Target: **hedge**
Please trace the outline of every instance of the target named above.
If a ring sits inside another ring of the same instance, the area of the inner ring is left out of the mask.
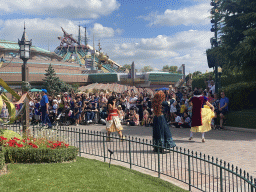
[[[70,146],[67,148],[54,149],[46,148],[22,148],[4,147],[5,162],[8,163],[52,163],[57,162],[70,161],[76,159],[77,153],[78,155],[78,150],[76,147]]]
[[[2,147],[0,147],[0,170],[2,170],[5,163],[5,158],[3,150],[2,152]]]
[[[256,107],[255,103],[256,87],[256,82],[241,82],[239,83],[231,84],[231,85],[221,88],[220,92],[221,91],[224,91],[227,98],[228,97],[229,99],[229,109],[235,111],[241,110],[244,109],[252,109]]]

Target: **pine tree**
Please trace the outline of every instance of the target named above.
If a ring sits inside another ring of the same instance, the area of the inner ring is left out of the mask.
[[[60,84],[59,82],[61,81],[56,75],[55,71],[51,65],[51,63],[46,71],[45,76],[45,78],[43,80],[44,84],[43,82],[43,87],[47,90],[50,95],[55,95],[59,93],[60,91]]]

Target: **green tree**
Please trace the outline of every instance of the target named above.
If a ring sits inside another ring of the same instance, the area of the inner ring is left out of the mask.
[[[199,71],[195,71],[192,75],[193,78],[197,76],[199,76],[203,73]]]
[[[177,71],[178,67],[176,66],[171,66],[165,65],[164,67],[163,65],[162,71],[165,72],[177,73]]]
[[[46,71],[45,76],[45,78],[43,80],[43,87],[47,90],[50,95],[54,95],[59,92],[60,92],[60,88],[59,79],[56,75],[55,71],[51,65],[51,63]]]
[[[167,65],[163,66],[163,67],[162,71],[165,72],[169,72],[170,71],[170,67]]]
[[[170,70],[168,70],[172,73],[177,73],[177,71],[178,67],[176,66],[170,66]]]
[[[153,71],[153,68],[150,66],[145,66],[140,70],[143,72],[148,72]]]
[[[50,64],[47,70],[46,69],[45,78],[43,80],[43,88],[47,89],[48,93],[51,95],[56,95],[60,93],[61,92],[69,92],[72,88],[75,92],[77,91],[77,87],[76,85],[73,87],[70,85],[66,83],[57,77],[54,69]]]
[[[219,47],[211,49],[211,53],[216,55],[220,65],[222,65],[224,69],[224,73],[227,70],[232,70],[238,72],[243,72],[245,77],[256,78],[255,74],[256,72],[256,10],[256,5],[255,1],[249,0],[220,0],[219,6],[218,8],[217,19],[219,22],[218,28],[220,37],[220,42]]]

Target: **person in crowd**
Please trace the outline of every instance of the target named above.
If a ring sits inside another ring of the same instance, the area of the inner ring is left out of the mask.
[[[214,117],[212,121],[212,127],[213,129],[217,129],[218,128],[217,125],[217,116],[219,113],[219,100],[217,92],[216,94],[215,92],[213,101],[212,105],[214,106]]]
[[[74,114],[75,126],[78,126],[79,124],[79,105],[77,101],[74,106],[74,113],[73,111]]]
[[[49,115],[49,103],[47,94],[47,90],[46,89],[42,89],[42,98],[40,102],[41,109],[42,115],[42,126],[44,127],[46,123],[48,123],[48,127],[51,128],[52,128],[52,125],[48,115]]]
[[[177,107],[177,102],[175,99],[174,102],[171,104],[170,109],[170,120],[173,121],[174,121],[175,117],[175,114],[177,111],[176,105]]]
[[[192,102],[189,102],[189,105],[187,109],[188,113],[189,116],[192,117],[192,110],[193,106],[192,108]]]
[[[35,124],[39,125],[40,119],[40,113],[41,115],[40,110],[40,98],[35,98],[35,102],[34,111]]]
[[[143,121],[142,125],[145,125],[147,128],[149,125],[149,113],[147,109],[148,108],[144,108],[143,115],[143,119],[142,123]]]
[[[171,133],[166,120],[163,114],[162,110],[162,102],[165,101],[165,94],[162,92],[164,91],[158,91],[154,96],[153,101],[152,99],[153,112],[155,116],[154,115],[153,122],[153,142],[154,146],[160,146],[161,146],[160,151],[160,152],[164,152],[163,150],[165,147],[170,148],[172,148],[176,146],[175,142],[173,141]],[[152,151],[156,152],[158,151],[158,147],[154,147],[154,150]]]
[[[184,128],[191,128],[191,119],[187,112],[184,112],[184,115],[181,120],[182,122],[182,124],[180,126]]]
[[[181,102],[181,106],[180,113],[182,117],[183,115],[183,114],[187,109],[186,105],[185,104],[185,100],[182,100]]]
[[[124,119],[125,115],[121,105],[118,105],[118,108],[117,108],[119,112],[119,117],[122,124],[124,121]]]
[[[137,110],[135,107],[130,109],[130,114],[128,119],[127,120],[127,125],[134,126],[138,126],[139,124],[139,115],[137,114]]]
[[[119,135],[122,140],[125,139],[125,138],[122,133],[123,128],[120,121],[119,116],[119,112],[117,108],[116,107],[116,98],[112,96],[108,99],[107,108],[108,114],[106,127],[107,133],[107,141],[110,141],[110,134],[111,132],[115,132],[117,131]]]
[[[201,132],[202,134],[202,142],[205,142],[205,132],[207,132],[211,130],[211,121],[214,116],[214,109],[213,105],[209,103],[207,98],[201,94],[203,93],[201,92],[199,90],[194,92],[194,96],[189,100],[193,103],[192,114],[192,119],[190,135],[189,141],[193,139],[193,132]],[[207,105],[208,107],[204,106]]]
[[[92,103],[89,103],[85,109],[87,118],[87,124],[92,123],[94,119],[95,115],[95,107],[93,107]]]
[[[210,90],[213,95],[215,94],[215,84],[213,80],[211,80],[211,83]]]
[[[143,96],[141,93],[140,95],[136,102],[136,107],[138,108],[139,120],[142,121],[143,117],[143,105],[144,101]]]
[[[182,119],[182,117],[178,114],[180,113],[175,112],[174,115],[175,120],[172,122],[171,121],[171,125],[172,125],[177,128],[181,128],[179,127],[183,124]]]
[[[223,121],[226,117],[224,116],[226,116],[228,112],[228,108],[229,100],[225,95],[224,91],[223,91],[220,93],[221,97],[221,98],[219,102],[219,106],[220,122],[220,129],[223,129]]]

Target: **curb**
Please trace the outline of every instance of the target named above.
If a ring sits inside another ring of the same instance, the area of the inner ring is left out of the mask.
[[[256,133],[256,129],[250,129],[246,128],[234,127],[224,126],[224,130],[236,131],[241,132],[247,132]]]

